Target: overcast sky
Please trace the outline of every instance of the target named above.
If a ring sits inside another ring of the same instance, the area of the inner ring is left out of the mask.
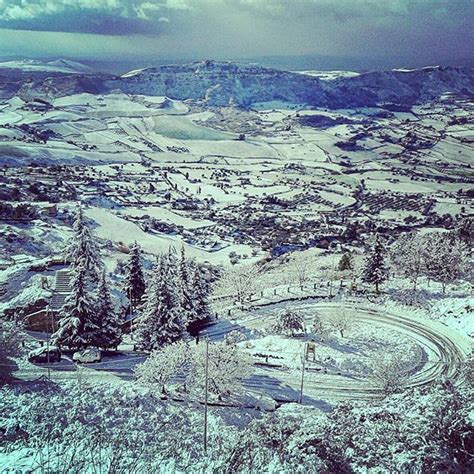
[[[294,55],[324,55],[341,58],[376,58],[388,64],[428,65],[473,58],[474,30],[474,0],[0,0],[0,56],[13,55],[101,59],[131,59],[147,61],[183,57],[197,59],[209,58],[228,59]]]

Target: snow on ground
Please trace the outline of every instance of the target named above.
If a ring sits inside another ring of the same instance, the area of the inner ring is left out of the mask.
[[[164,207],[152,206],[137,208],[128,207],[117,213],[118,215],[139,216],[137,217],[149,216],[160,220],[166,222],[189,229],[197,229],[215,225],[215,222],[208,220],[200,220],[191,218],[184,215],[178,211],[172,211]]]
[[[174,247],[178,252],[183,245],[189,258],[195,258],[200,261],[206,261],[218,265],[229,265],[229,254],[233,251],[239,254],[251,254],[252,249],[249,245],[236,244],[232,244],[220,250],[214,251],[207,251],[188,244],[182,240],[180,236],[172,236],[165,234],[150,234],[145,232],[135,224],[119,217],[108,210],[96,207],[92,207],[85,210],[86,216],[93,220],[97,225],[94,230],[96,235],[101,239],[110,240],[114,242],[121,242],[127,245],[133,244],[135,241],[139,242],[144,251],[156,255],[168,251],[169,247]]]
[[[22,265],[15,265],[5,270],[0,271],[0,285],[3,291],[0,300],[0,314],[11,308],[23,308],[39,300],[51,297],[51,290],[45,284],[41,275],[34,272],[29,271],[30,264],[24,264]]]
[[[330,71],[322,71],[308,70],[306,71],[293,71],[300,74],[302,74],[317,77],[322,80],[328,80],[326,81],[334,80],[339,78],[348,77],[355,77],[360,75],[359,73],[351,71],[340,71],[336,70]]]
[[[470,296],[469,297],[453,298],[446,298],[434,303],[431,308],[430,315],[433,319],[439,320],[445,324],[458,330],[474,338],[474,297]]]

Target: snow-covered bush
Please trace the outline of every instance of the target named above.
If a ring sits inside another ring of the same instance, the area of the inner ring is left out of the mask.
[[[372,370],[371,377],[375,385],[385,394],[393,393],[400,389],[408,381],[410,361],[414,359],[414,354],[409,353],[407,354],[386,354],[372,363]]]
[[[162,350],[153,352],[147,360],[136,368],[136,372],[139,382],[149,387],[156,388],[162,393],[166,393],[168,385],[172,384],[183,392],[193,396],[193,398],[202,399],[204,394],[206,363],[206,344],[202,343],[198,345],[188,344],[181,341],[164,347]],[[209,393],[221,399],[232,394],[237,394],[242,391],[241,381],[250,375],[252,360],[250,356],[239,348],[235,343],[229,341],[221,343],[209,343],[208,348],[208,387]]]
[[[469,414],[474,398],[473,391],[459,389],[448,382],[407,392],[365,405],[345,403],[339,405],[329,415],[308,407],[301,411],[290,405],[281,408],[277,413],[252,422],[238,438],[229,451],[225,464],[230,472],[260,472],[265,465],[264,472],[335,472],[339,473],[364,472],[470,472],[474,458],[474,423]]]
[[[170,382],[173,376],[179,373],[183,377],[182,381],[186,386],[186,381],[190,376],[190,368],[191,360],[190,351],[190,346],[183,341],[179,341],[168,345],[157,351],[153,351],[148,359],[144,362],[136,367],[135,371],[138,381],[146,386],[155,387],[163,394],[167,394],[167,386]]]
[[[207,456],[202,449],[203,412],[197,405],[164,403],[151,394],[140,393],[133,386],[121,387],[102,384],[79,386],[75,384],[34,386],[29,391],[7,388],[0,389],[0,455],[4,465],[12,455],[17,470],[20,456],[24,457],[23,470],[35,472],[137,472],[238,473],[261,472],[325,472],[329,473],[372,472],[471,472],[474,458],[474,421],[470,413],[474,400],[473,390],[443,382],[436,385],[414,389],[365,404],[340,403],[331,413],[325,413],[317,408],[286,405],[274,413],[254,420],[238,432],[222,423],[218,416],[220,410],[209,409],[209,439]]]
[[[371,373],[371,369],[365,364],[358,359],[354,360],[355,359],[344,359],[338,366],[340,370],[349,374],[367,375]]]
[[[285,309],[279,313],[275,322],[272,329],[275,333],[293,336],[298,333],[305,333],[305,321],[304,316],[300,313],[296,311],[289,309]]]
[[[67,384],[61,387],[48,385],[24,392],[7,388],[0,391],[0,457],[5,460],[10,452],[17,450],[24,453],[29,472],[48,472],[69,473],[92,472],[140,473],[145,472],[209,472],[216,468],[222,455],[221,450],[225,450],[233,436],[231,430],[224,427],[213,415],[209,414],[209,449],[206,458],[203,451],[202,437],[203,415],[201,410],[194,408],[162,403],[154,396],[133,391],[128,388],[101,384],[87,385]],[[6,440],[4,436],[6,432],[18,434]]]
[[[1,385],[8,381],[11,377],[16,365],[13,358],[21,356],[23,352],[23,348],[22,346],[26,336],[15,321],[4,321],[0,320],[0,385]]]
[[[392,291],[390,295],[391,299],[399,303],[410,306],[413,306],[417,308],[428,308],[429,304],[430,294],[425,290],[415,290],[411,288],[406,288],[404,289]]]
[[[236,344],[245,340],[245,336],[241,331],[237,330],[233,330],[231,331],[225,335],[224,342],[229,345],[231,345]]]

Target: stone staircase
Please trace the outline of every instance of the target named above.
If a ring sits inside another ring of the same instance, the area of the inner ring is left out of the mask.
[[[49,305],[50,310],[55,311],[60,311],[64,304],[65,300],[71,291],[70,286],[70,274],[69,270],[60,270],[56,272],[55,286],[53,294],[50,300]]]

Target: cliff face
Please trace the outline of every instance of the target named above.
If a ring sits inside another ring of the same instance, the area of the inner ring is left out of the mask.
[[[38,98],[48,99],[80,92],[101,93],[120,91],[131,94],[165,96],[180,100],[190,99],[204,102],[212,106],[225,106],[231,103],[243,107],[248,107],[257,102],[278,101],[333,108],[373,106],[385,102],[399,103],[407,105],[432,99],[449,92],[474,97],[474,69],[433,67],[407,71],[403,70],[377,71],[328,80],[321,80],[315,76],[289,72],[257,66],[224,62],[205,61],[184,65],[172,65],[133,71],[120,77],[102,74],[93,74],[29,73],[25,82],[26,74],[18,71],[9,75],[5,68],[0,79],[0,97],[10,97],[16,94],[25,99]]]
[[[120,89],[124,92],[167,96],[172,98],[202,100],[214,106],[225,106],[231,101],[241,106],[248,106],[253,103],[279,100],[332,108],[360,106],[370,106],[385,102],[413,103],[433,99],[444,93],[451,92],[457,94],[474,95],[474,73],[473,69],[434,67],[408,71],[399,70],[377,71],[358,75],[323,81],[314,76],[294,73],[250,65],[208,61],[182,66],[167,66],[137,71],[108,82],[108,87]]]
[[[231,100],[241,106],[248,106],[255,102],[278,100],[300,103],[311,103],[324,100],[324,92],[321,86],[321,81],[317,78],[279,70],[264,68],[258,66],[207,61],[183,66],[169,66],[147,69],[126,75],[116,80],[108,82],[108,86],[120,88],[123,92],[159,95],[163,95],[176,99],[187,99],[202,100],[214,106],[227,106]]]

